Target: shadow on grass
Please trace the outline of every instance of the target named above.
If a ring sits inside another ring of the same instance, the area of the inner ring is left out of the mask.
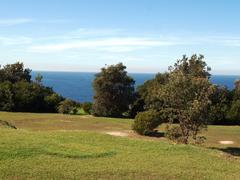
[[[240,148],[238,147],[233,147],[219,148],[214,147],[210,149],[215,149],[223,152],[233,156],[240,156]]]
[[[54,156],[62,158],[78,159],[82,159],[97,158],[102,158],[116,155],[116,152],[107,152],[103,153],[91,154],[84,154],[76,155],[66,154],[55,152],[49,152],[45,154],[49,155]]]
[[[160,138],[165,136],[165,133],[164,132],[154,131],[152,132],[150,132],[146,135],[150,137],[155,137]]]

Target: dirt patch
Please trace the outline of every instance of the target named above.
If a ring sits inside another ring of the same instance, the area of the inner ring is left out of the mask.
[[[235,143],[232,141],[219,141],[220,144],[228,145],[233,144]]]
[[[116,131],[112,131],[110,132],[106,132],[106,134],[114,136],[125,137],[129,136],[129,134],[125,132]]]

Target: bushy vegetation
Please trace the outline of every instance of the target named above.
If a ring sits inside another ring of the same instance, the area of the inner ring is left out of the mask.
[[[90,114],[92,113],[92,103],[90,102],[85,102],[81,104],[81,107],[85,113]]]
[[[58,112],[64,114],[68,114],[73,113],[71,114],[76,114],[78,110],[77,108],[77,104],[73,101],[69,99],[66,99],[62,101],[59,103],[58,110]]]
[[[29,112],[57,112],[57,107],[59,103],[64,99],[54,92],[51,88],[43,86],[41,82],[42,78],[41,76],[37,76],[36,80],[34,81],[31,80],[31,74],[30,76],[31,70],[29,69],[25,69],[23,63],[10,64],[2,67],[0,70],[0,110],[3,111]]]
[[[136,131],[138,133],[142,135],[148,135],[153,132],[155,128],[156,128],[162,123],[160,118],[159,117],[159,113],[157,111],[153,110],[147,110],[149,111],[140,112],[136,115],[135,119],[132,125],[132,129]]]

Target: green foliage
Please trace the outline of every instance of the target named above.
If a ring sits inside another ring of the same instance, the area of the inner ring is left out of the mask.
[[[149,80],[147,81],[142,85],[141,85],[137,88],[137,92],[140,96],[140,98],[138,98],[144,102],[142,102],[140,101],[142,105],[142,108],[140,105],[140,112],[143,108],[146,109],[154,109],[158,111],[162,110],[163,101],[156,96],[160,91],[161,87],[168,83],[169,79],[169,73],[158,73],[153,80]]]
[[[12,111],[14,107],[13,87],[12,83],[8,82],[3,82],[1,83],[0,84],[0,110],[3,111]]]
[[[44,99],[45,111],[48,112],[46,111],[51,112],[56,112],[58,111],[58,107],[59,103],[64,99],[61,96],[53,92],[45,95],[44,94]]]
[[[228,118],[230,122],[229,123],[229,124],[233,124],[240,125],[240,99],[238,100],[236,100],[232,101],[231,107],[228,113]]]
[[[140,112],[136,115],[135,119],[132,125],[132,129],[138,133],[139,134],[144,135],[148,135],[150,133],[162,123],[160,118],[159,117],[159,113],[157,111],[153,110],[147,110],[149,111]]]
[[[107,66],[109,67],[102,68],[100,73],[96,74],[96,77],[93,83],[93,86],[95,93],[93,105],[93,115],[97,116],[112,117],[120,117],[122,116],[124,112],[128,111],[129,106],[133,100],[134,90],[134,80],[129,76],[128,76],[126,70],[125,72],[126,67],[121,63],[120,63],[116,65]]]
[[[210,96],[211,102],[209,118],[210,123],[213,124],[219,124],[217,125],[224,124],[228,124],[229,122],[227,115],[230,107],[231,99],[231,94],[229,90],[225,87],[218,86],[214,86],[214,90],[212,95]]]
[[[240,125],[240,80],[237,80],[235,83],[235,87],[232,92],[232,96],[233,98],[231,104],[230,109],[227,115],[227,116],[229,120],[229,124],[233,124]]]
[[[145,104],[143,99],[141,97],[137,91],[134,95],[134,99],[132,103],[129,105],[129,109],[126,116],[131,118],[135,118],[135,117],[139,111],[140,112],[141,112],[145,110],[144,108]]]
[[[183,136],[183,142],[188,143],[189,136],[196,138],[197,133],[203,128],[207,127],[208,113],[208,109],[210,102],[209,96],[210,96],[212,92],[212,88],[207,78],[198,78],[183,74],[180,72],[175,71],[171,75],[169,82],[162,90],[162,92],[159,96],[163,101],[164,106],[172,108],[172,113],[177,117]],[[170,117],[169,122],[171,123],[172,119]]]
[[[31,70],[29,69],[25,69],[23,63],[18,62],[14,64],[8,64],[1,69],[0,70],[0,74],[1,74],[0,78],[0,82],[9,81],[12,83],[15,83],[19,81],[25,81],[30,82],[31,80],[31,74],[30,76]]]
[[[206,62],[204,60],[204,56],[202,55],[197,56],[196,53],[189,58],[185,55],[174,64],[174,66],[170,66],[169,69],[172,72],[181,72],[186,75],[188,75],[194,77],[206,78],[210,78],[211,74],[209,73],[211,69],[211,68],[207,66]]]
[[[85,102],[81,104],[81,108],[83,109],[85,113],[90,114],[91,114],[92,110],[92,103],[88,102]]]
[[[74,112],[78,112],[73,109],[75,109],[76,105],[75,102],[69,99],[65,99],[64,101],[60,102],[59,106],[58,107],[58,112],[64,114],[69,114],[74,110]]]
[[[210,75],[210,69],[207,65],[203,60],[203,56],[194,55],[189,58],[185,56],[180,60],[177,61],[174,65],[169,68],[169,73],[159,74],[152,80],[148,81],[142,86],[137,89],[145,103],[146,109],[152,109],[157,111],[161,114],[160,119],[166,118],[170,124],[177,120],[180,126],[182,137],[182,142],[187,144],[189,137],[196,139],[198,132],[202,129],[207,127],[208,122],[207,122],[209,114],[210,97],[213,92],[213,87],[209,81]]]
[[[31,70],[25,69],[23,63],[16,63],[14,64],[10,64],[3,67],[0,71],[1,76],[0,77],[0,110],[3,111],[31,112],[57,112],[57,107],[59,103],[63,98],[57,94],[50,88],[46,87],[41,84],[42,76],[38,75],[35,81],[31,81],[31,76],[30,74]]]

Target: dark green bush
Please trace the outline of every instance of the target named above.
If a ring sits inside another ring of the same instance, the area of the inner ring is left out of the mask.
[[[157,111],[153,110],[149,110],[144,112],[139,112],[136,116],[132,126],[132,129],[138,133],[139,134],[143,135],[147,135],[149,134],[162,123],[160,118],[159,117],[159,113]]]
[[[71,99],[67,99],[61,102],[60,103],[58,107],[58,112],[64,114],[68,114],[72,112],[72,111],[75,107],[76,106],[74,101],[70,100]]]
[[[86,112],[87,114],[91,114],[92,108],[92,103],[88,102],[85,102],[81,104],[81,106],[85,113]]]

